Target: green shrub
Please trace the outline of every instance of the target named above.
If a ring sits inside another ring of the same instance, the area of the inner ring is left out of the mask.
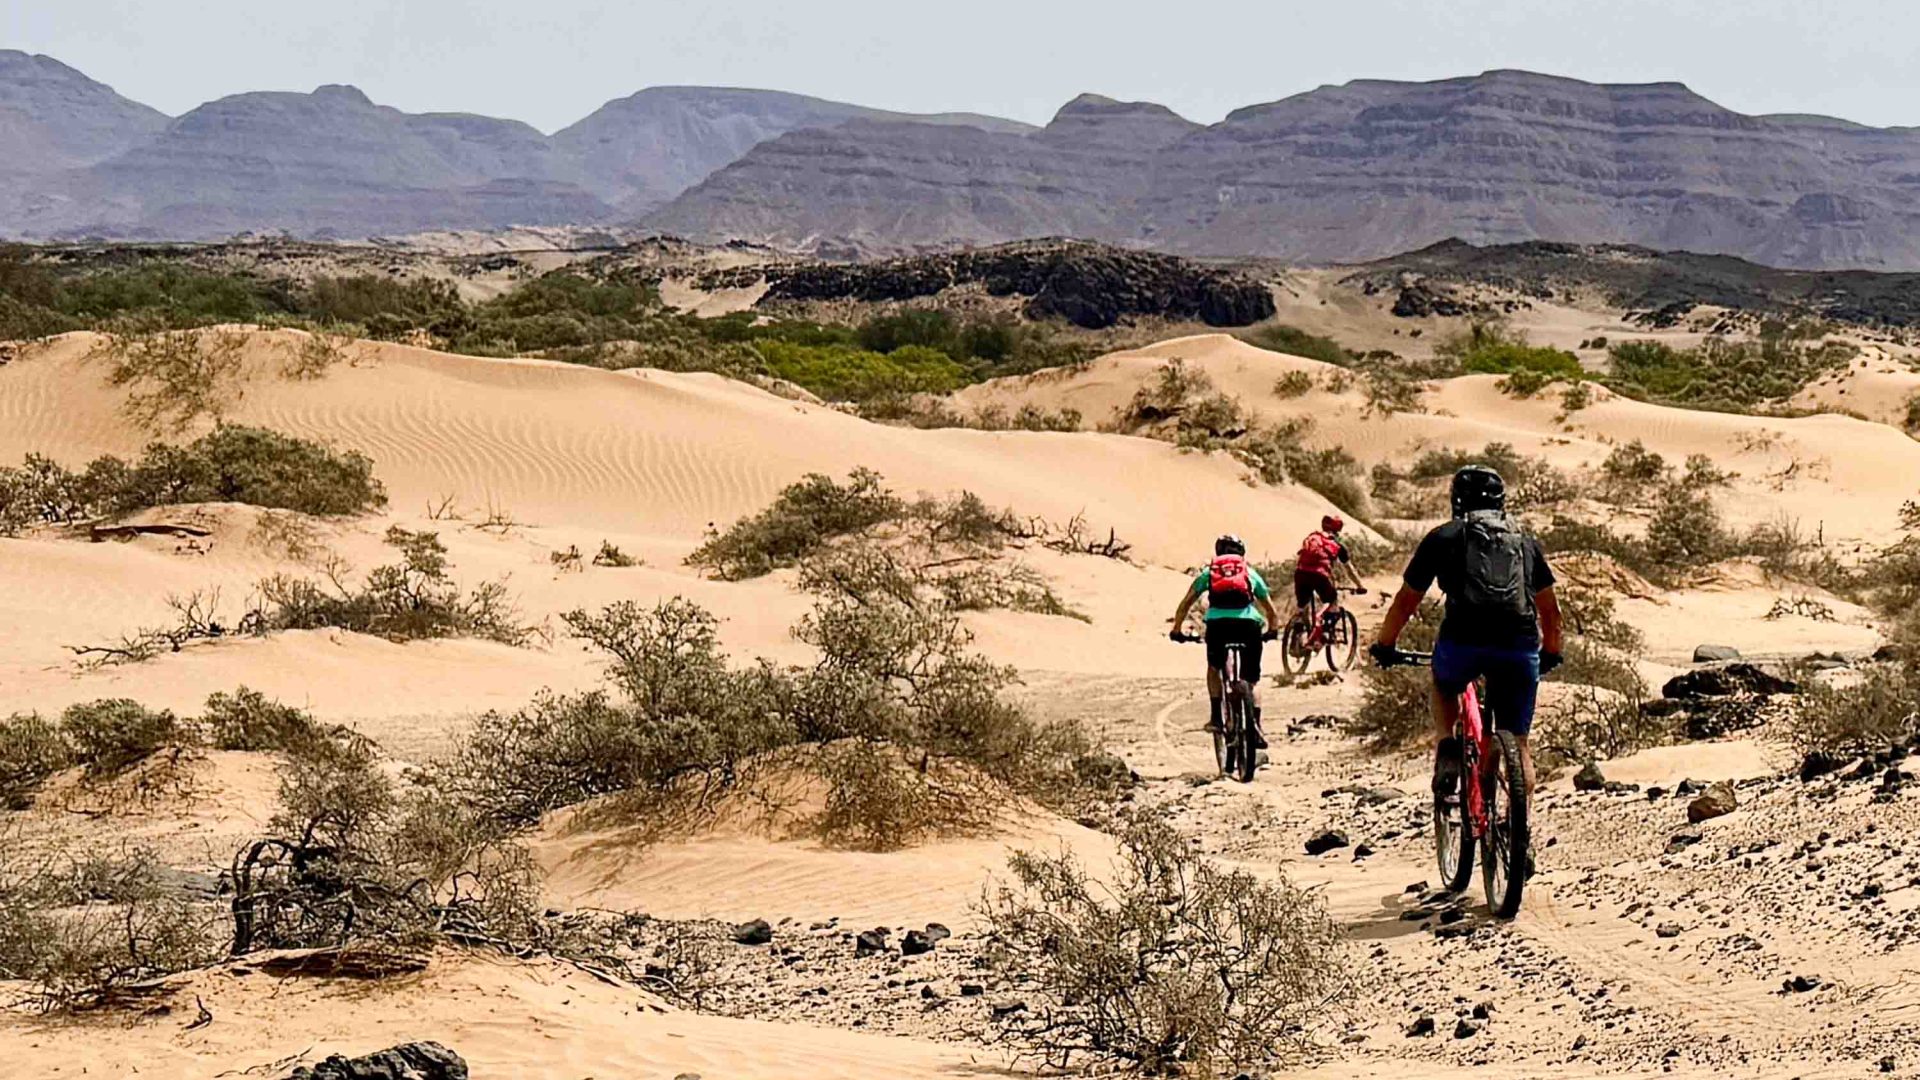
[[[1273,389],[1276,396],[1286,399],[1301,397],[1315,389],[1316,381],[1312,375],[1306,371],[1296,370],[1288,372],[1277,379]]]
[[[242,685],[231,694],[217,692],[207,697],[201,722],[210,743],[219,750],[258,752],[300,750],[326,736],[308,712],[270,699]]]
[[[1744,412],[1766,403],[1788,399],[1821,375],[1842,367],[1855,353],[1849,344],[1825,342],[1812,345],[1792,336],[1764,336],[1756,342],[1731,342],[1711,337],[1694,349],[1681,350],[1659,341],[1631,341],[1616,343],[1610,350],[1609,386],[1633,397],[1666,404]]]
[[[1436,353],[1468,373],[1511,375],[1523,372],[1522,379],[1562,379],[1576,382],[1585,378],[1586,374],[1577,357],[1563,350],[1528,344],[1525,339],[1496,323],[1476,323],[1466,332],[1444,341],[1436,347]]]
[[[836,345],[804,346],[770,339],[754,345],[773,374],[797,384],[829,400],[859,402],[890,394],[941,393],[957,389],[968,381],[966,370],[942,351],[909,344],[886,354]]]
[[[59,726],[33,713],[15,714],[0,721],[0,810],[21,810],[30,805],[33,795],[44,782],[70,764],[71,751]]]
[[[1275,323],[1257,327],[1242,334],[1242,339],[1260,348],[1316,360],[1344,367],[1353,364],[1354,355],[1332,339],[1309,333],[1293,326]]]
[[[301,313],[323,324],[347,324],[365,328],[370,337],[399,338],[420,330],[448,340],[471,332],[472,318],[453,283],[427,279],[405,280],[385,275],[319,276],[306,287]]]
[[[195,731],[169,711],[149,709],[132,699],[102,699],[70,706],[61,714],[61,733],[87,777],[96,779],[120,773],[162,749],[191,747],[198,741]]]
[[[260,582],[260,603],[243,621],[245,630],[254,633],[331,628],[380,636],[396,642],[456,637],[478,638],[513,645],[524,644],[537,630],[519,623],[503,584],[490,581],[465,592],[450,578],[446,549],[436,533],[409,530],[397,525],[389,527],[384,541],[399,552],[401,561],[372,569],[357,591],[333,579],[324,584],[280,574]]]
[[[827,541],[904,515],[905,503],[884,488],[880,475],[863,467],[853,471],[844,485],[822,474],[811,474],[782,490],[771,505],[751,517],[740,520],[724,532],[714,533],[686,559],[689,565],[705,568],[724,580],[743,580],[793,565]]]

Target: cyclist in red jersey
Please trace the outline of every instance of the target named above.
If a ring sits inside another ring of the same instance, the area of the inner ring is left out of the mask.
[[[1343,569],[1355,591],[1362,594],[1366,591],[1352,565],[1350,550],[1338,539],[1345,522],[1338,514],[1330,514],[1322,517],[1321,527],[1304,540],[1296,560],[1294,571],[1294,591],[1295,605],[1291,620],[1299,620],[1311,599],[1318,597],[1325,607],[1322,615],[1340,612],[1339,594],[1334,575],[1336,567]]]

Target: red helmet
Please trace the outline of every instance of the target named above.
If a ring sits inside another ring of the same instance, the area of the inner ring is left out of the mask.
[[[1325,533],[1336,534],[1344,528],[1344,521],[1342,517],[1336,514],[1330,514],[1322,517],[1321,528]]]

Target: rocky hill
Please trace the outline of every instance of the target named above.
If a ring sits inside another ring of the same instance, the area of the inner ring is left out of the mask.
[[[123,97],[110,88],[49,57],[0,48],[0,184],[5,184],[5,177],[44,173],[91,164],[123,151],[153,136],[168,123],[164,114]]]
[[[1073,115],[1083,98],[1034,138],[974,135],[962,142],[929,130],[898,126],[840,129],[829,146],[809,132],[768,141],[682,196],[654,218],[661,226],[712,238],[737,237],[794,245],[912,246],[1060,232],[1194,253],[1331,261],[1375,258],[1457,236],[1476,242],[1558,239],[1725,253],[1792,267],[1920,268],[1920,131],[1870,128],[1814,117],[1744,117],[1672,83],[1608,86],[1521,72],[1498,72],[1428,83],[1360,81],[1237,111],[1220,123],[1165,139],[1172,126],[1104,126],[1100,157],[1089,170],[1086,143],[1063,137],[1096,119]],[[850,182],[833,170],[856,161]]]
[[[854,119],[906,121],[958,126],[1018,134],[1032,129],[1016,122],[969,114],[913,116],[793,94],[767,91],[700,87],[655,87],[608,103],[587,117],[553,135],[556,149],[579,163],[589,189],[627,213],[636,214],[659,206],[766,140],[796,130],[833,127]]]

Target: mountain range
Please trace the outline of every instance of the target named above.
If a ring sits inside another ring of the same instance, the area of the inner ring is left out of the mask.
[[[515,225],[624,224],[710,241],[742,240],[831,254],[870,254],[1064,235],[1195,255],[1262,256],[1313,262],[1368,260],[1454,237],[1477,243],[1563,240],[1730,254],[1781,267],[1920,269],[1920,128],[1873,128],[1825,117],[1739,115],[1675,83],[1605,85],[1511,70],[1430,82],[1356,81],[1238,110],[1212,126],[1192,122],[1161,106],[1082,94],[1042,127],[974,114],[911,115],[771,91],[686,87],[645,88],[549,136],[523,123],[469,114],[411,114],[375,103],[354,87],[234,94],[171,119],[50,58],[0,49],[0,235],[34,239],[73,237],[207,239],[254,231],[333,239]]]

